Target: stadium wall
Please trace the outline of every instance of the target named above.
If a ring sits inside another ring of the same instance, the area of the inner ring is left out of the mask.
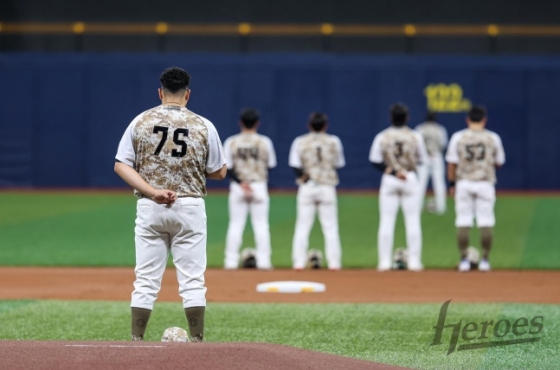
[[[451,133],[465,127],[465,111],[471,103],[484,103],[489,109],[489,128],[502,135],[508,162],[499,172],[499,189],[560,189],[560,172],[553,170],[560,159],[560,150],[557,143],[560,132],[560,57],[409,57],[309,55],[243,55],[63,54],[2,54],[0,60],[0,187],[116,187],[124,184],[113,172],[114,155],[119,141],[129,122],[140,112],[158,104],[157,93],[159,75],[166,66],[179,65],[192,74],[192,95],[189,108],[214,122],[223,140],[238,131],[237,118],[240,108],[252,106],[262,111],[262,133],[271,137],[276,147],[279,165],[271,174],[271,186],[279,188],[295,187],[293,174],[287,163],[289,147],[295,137],[305,133],[307,115],[314,110],[324,111],[330,115],[330,132],[339,136],[345,147],[347,166],[340,171],[341,187],[361,189],[378,188],[380,175],[366,160],[374,135],[388,125],[388,105],[401,100],[410,106],[412,126],[421,122],[429,106],[439,112],[440,121]]]

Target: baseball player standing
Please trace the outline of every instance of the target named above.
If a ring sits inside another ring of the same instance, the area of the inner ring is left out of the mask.
[[[499,135],[485,128],[487,120],[486,109],[482,106],[473,106],[469,112],[467,118],[468,128],[457,132],[452,135],[446,155],[446,160],[448,164],[448,176],[450,192],[455,195],[455,203],[457,235],[457,240],[461,256],[459,271],[469,271],[471,266],[467,256],[467,250],[469,243],[469,232],[475,218],[480,232],[483,255],[478,267],[480,271],[489,271],[491,267],[488,259],[493,237],[492,229],[495,224],[494,206],[496,198],[495,194],[496,170],[505,163],[505,152]]]
[[[421,187],[421,206],[422,206],[426,192],[429,179],[431,179],[435,200],[435,213],[440,214],[444,214],[446,210],[446,197],[447,195],[445,177],[445,166],[443,154],[448,141],[447,129],[436,122],[436,116],[434,112],[429,112],[426,117],[426,121],[416,126],[415,130],[419,132],[423,137],[428,156],[427,162],[418,166],[418,174]]]
[[[418,272],[424,268],[421,262],[422,237],[420,220],[421,208],[419,200],[421,190],[416,171],[419,162],[425,162],[427,157],[423,139],[419,133],[406,126],[409,116],[408,107],[400,102],[390,106],[390,113],[392,125],[378,134],[374,139],[368,159],[383,173],[380,186],[379,199],[380,223],[378,233],[378,271],[385,271],[391,269],[394,232],[397,214],[400,206],[402,208],[405,224],[408,256],[407,269]]]
[[[158,91],[162,104],[138,115],[130,124],[121,139],[116,157],[115,172],[132,187],[138,199],[135,232],[136,263],[134,288],[131,301],[131,327],[132,340],[143,340],[148,321],[160,288],[163,275],[170,252],[177,270],[179,289],[193,341],[203,341],[206,286],[204,276],[206,265],[206,249],[207,233],[205,204],[202,197],[206,195],[206,178],[224,180],[227,171],[225,157],[217,131],[211,122],[185,108],[191,93],[189,86],[191,76],[182,69],[174,67],[164,70],[160,77],[161,87]]]
[[[339,233],[336,187],[339,181],[336,170],[345,166],[345,160],[341,142],[338,137],[326,133],[328,122],[328,118],[326,114],[315,112],[309,116],[308,126],[310,133],[297,137],[292,144],[289,155],[289,164],[296,172],[298,188],[297,199],[297,217],[293,241],[292,260],[294,269],[301,270],[306,266],[309,237],[317,211],[324,236],[327,263],[330,270],[339,270],[341,266],[341,249]]]
[[[224,143],[224,148],[228,165],[228,175],[232,180],[230,184],[229,203],[229,225],[226,240],[225,269],[237,269],[239,262],[239,251],[248,214],[250,213],[253,231],[255,236],[257,268],[266,270],[272,268],[271,259],[271,247],[269,225],[269,197],[267,188],[268,170],[276,166],[276,157],[272,141],[267,137],[256,133],[260,123],[259,112],[253,109],[244,109],[241,114],[239,124],[242,132],[229,138]]]

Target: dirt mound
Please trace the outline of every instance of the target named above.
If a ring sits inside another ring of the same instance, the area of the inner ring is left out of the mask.
[[[290,347],[281,345],[253,343],[218,343],[188,344],[148,342],[72,342],[46,341],[0,341],[0,358],[2,358],[2,368],[14,370],[33,369],[58,369],[62,370],[91,369],[117,370],[124,369],[146,370],[159,369],[207,369],[222,370],[301,369],[312,370],[337,369],[360,370],[386,370],[403,368]]]

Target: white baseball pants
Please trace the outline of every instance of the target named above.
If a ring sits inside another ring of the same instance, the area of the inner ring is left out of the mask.
[[[382,177],[379,195],[379,200],[380,222],[378,233],[378,270],[387,270],[391,268],[395,226],[398,211],[401,206],[405,223],[407,247],[408,251],[408,269],[420,269],[423,267],[421,261],[422,237],[420,216],[421,212],[420,202],[418,201],[420,189],[417,176],[415,172],[407,172],[407,180],[401,180],[394,176],[385,173]]]
[[[146,198],[139,199],[137,203],[137,212],[135,232],[136,264],[135,272],[136,276],[131,302],[131,307],[152,309],[159,292],[163,275],[168,259],[171,252],[176,269],[179,286],[179,294],[183,301],[183,308],[206,306],[206,290],[204,276],[207,261],[206,254],[207,229],[205,205],[203,198],[186,197],[177,199],[173,205],[169,206],[158,204],[151,200]]]
[[[230,187],[229,200],[229,224],[226,239],[226,245],[224,265],[226,269],[237,269],[240,257],[239,253],[242,242],[245,227],[248,215],[250,214],[255,241],[257,268],[262,269],[268,269],[272,268],[271,259],[271,246],[269,224],[269,197],[266,182],[254,182],[250,184],[253,194],[252,199],[246,199],[243,190],[239,184],[235,182],[231,182]]]
[[[460,180],[456,182],[455,201],[456,221],[455,223],[456,227],[473,227],[475,218],[477,227],[493,227],[495,223],[494,207],[496,198],[495,191],[495,187],[493,183],[488,181],[480,181]]]
[[[434,192],[436,212],[442,214],[446,212],[446,194],[445,169],[445,163],[442,155],[439,154],[435,156],[429,156],[428,162],[418,167],[418,173],[419,181],[421,186],[420,201],[421,206],[423,205],[428,183],[431,177],[432,185]]]
[[[297,197],[297,217],[293,241],[292,258],[294,269],[303,269],[307,263],[307,252],[309,245],[309,236],[314,223],[317,210],[324,238],[326,259],[329,269],[341,269],[341,246],[339,234],[338,219],[337,198],[335,186],[327,185],[319,185],[310,180],[306,183],[299,186]]]

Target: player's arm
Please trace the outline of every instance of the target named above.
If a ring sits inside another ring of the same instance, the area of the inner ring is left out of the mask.
[[[496,143],[496,147],[497,147],[495,155],[495,167],[497,168],[501,168],[505,163],[506,158],[505,157],[505,153],[501,139],[498,135],[499,134],[494,134],[493,136]]]
[[[218,180],[222,180],[226,177],[228,170],[227,171],[227,166],[225,163],[222,168],[214,172],[208,173],[207,172],[206,177],[209,179]]]
[[[227,162],[225,152],[218,134],[213,124],[208,120],[204,118],[203,120],[208,130],[208,155],[206,165],[206,179],[222,180],[226,177],[227,171]]]
[[[296,182],[299,184],[307,182],[309,180],[309,176],[303,171],[303,164],[302,164],[298,147],[299,143],[299,138],[296,138],[292,144],[289,154],[289,166],[293,169],[296,176]]]
[[[235,171],[234,166],[232,143],[232,137],[229,137],[231,138],[226,139],[223,145],[224,153],[226,158],[227,164],[227,177],[231,179],[231,180],[235,182],[240,183],[240,180],[237,176]]]
[[[134,168],[136,159],[136,155],[134,145],[133,129],[141,116],[139,114],[131,123],[127,128],[120,141],[115,159],[114,171],[129,185],[145,196],[161,204],[170,204],[174,202],[176,198],[176,193],[170,190],[166,189],[159,190],[155,189],[144,180]]]
[[[458,152],[457,143],[459,139],[459,136],[456,132],[451,138],[445,157],[446,162],[448,163],[447,168],[447,172],[448,188],[450,193],[454,195],[456,180],[457,164],[459,163],[459,159]]]
[[[421,134],[417,133],[415,135],[418,145],[418,151],[417,156],[418,154],[418,160],[420,164],[425,164],[428,162],[429,158],[426,147],[425,142]]]
[[[450,188],[451,187],[455,186],[456,180],[456,176],[457,164],[455,163],[448,163],[447,168],[447,179],[449,183]]]
[[[395,169],[390,167],[385,163],[381,146],[382,135],[378,134],[375,138],[370,149],[369,160],[373,165],[377,169],[381,172],[385,174],[389,174],[399,177],[398,174],[400,172]]]
[[[440,126],[441,132],[440,142],[442,151],[445,150],[445,149],[448,144],[449,140],[447,131],[445,127],[444,126]]]
[[[268,150],[268,157],[267,166],[269,170],[276,167],[277,165],[277,160],[275,151],[274,146],[272,142],[269,138],[267,138],[266,143]]]
[[[338,169],[342,168],[346,165],[343,147],[341,141],[338,137],[335,136],[335,143],[337,151],[337,155],[335,164],[335,168]]]
[[[175,192],[167,189],[160,190],[154,188],[145,181],[134,168],[127,164],[121,162],[117,160],[114,167],[115,172],[129,185],[140,192],[140,193],[161,204],[171,204],[176,200],[177,196]]]

